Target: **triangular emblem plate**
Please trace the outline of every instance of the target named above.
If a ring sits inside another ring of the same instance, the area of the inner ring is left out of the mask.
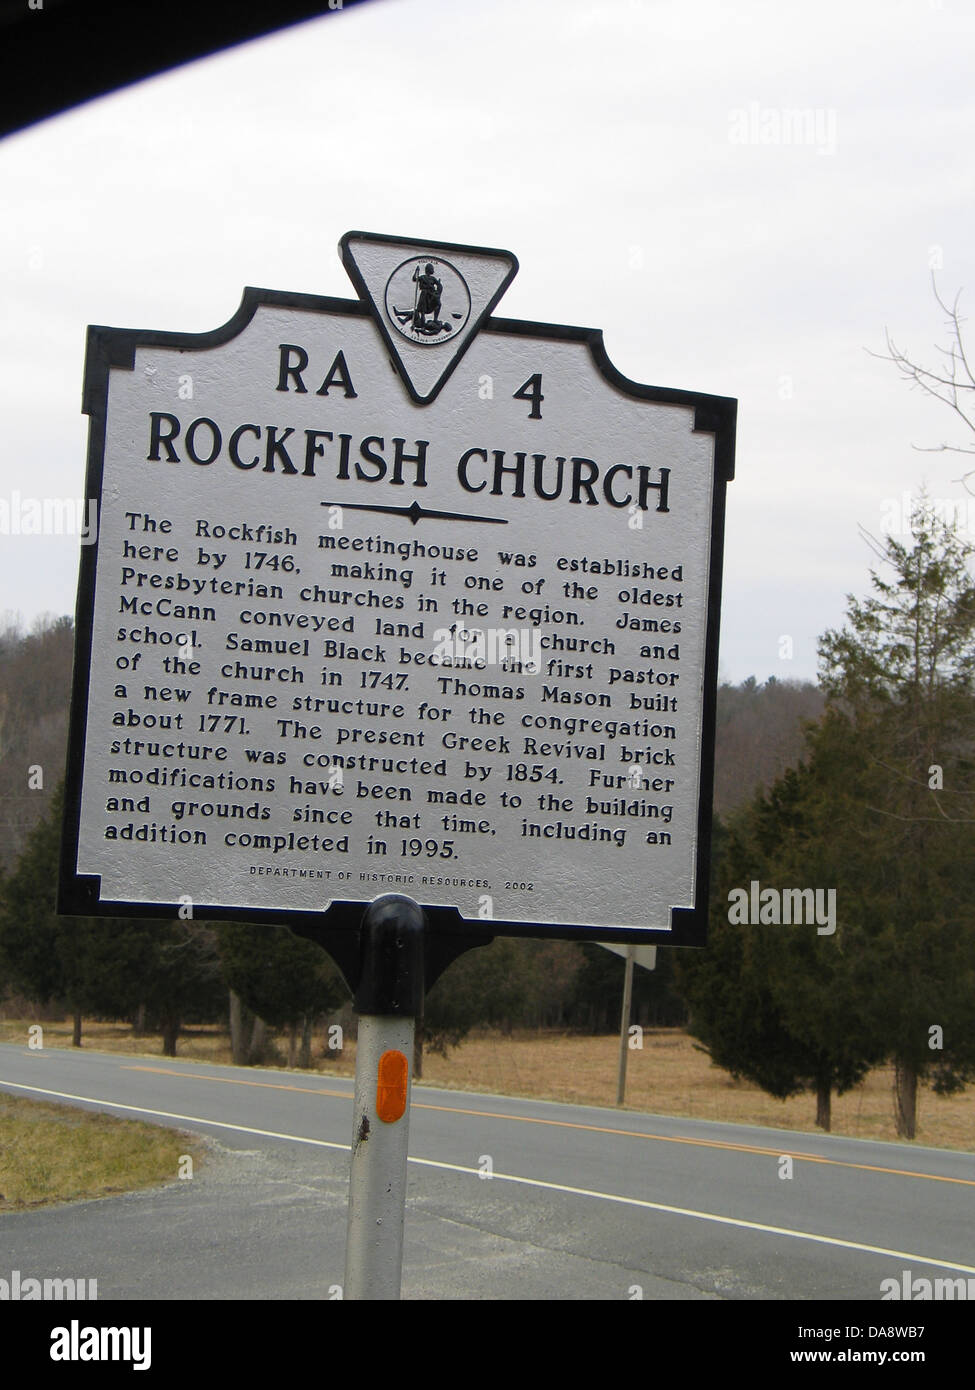
[[[432,402],[515,275],[519,266],[516,257],[508,251],[351,231],[340,240],[341,258],[359,295],[372,314],[410,396],[419,404]]]

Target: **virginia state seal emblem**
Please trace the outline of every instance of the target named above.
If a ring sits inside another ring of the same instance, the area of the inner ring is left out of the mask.
[[[401,263],[388,279],[385,294],[385,308],[390,323],[405,338],[424,347],[439,344],[462,330],[470,317],[471,297],[466,281],[451,263],[440,258],[417,256]]]

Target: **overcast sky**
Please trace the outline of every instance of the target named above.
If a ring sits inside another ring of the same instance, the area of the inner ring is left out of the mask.
[[[963,498],[961,457],[912,447],[967,442],[963,428],[866,351],[883,351],[885,326],[915,357],[932,362],[947,336],[930,288],[932,264],[944,295],[975,307],[973,8],[962,0],[734,0],[378,0],[166,74],[47,122],[0,144],[2,279],[2,500],[83,495],[87,428],[80,403],[86,324],[203,332],[227,321],[247,285],[353,297],[335,245],[352,228],[511,249],[522,267],[496,312],[508,316],[600,327],[615,365],[634,380],[739,398],[737,479],[729,489],[720,672],[723,679],[815,677],[817,635],[842,621],[847,592],[865,593],[872,556],[857,525],[879,534],[893,500],[926,480],[935,498]],[[0,535],[0,613],[74,613],[78,538]]]

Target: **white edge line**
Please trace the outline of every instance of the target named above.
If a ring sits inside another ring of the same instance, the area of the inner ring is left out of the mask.
[[[271,1131],[199,1117],[134,1106],[103,1099],[88,1097],[17,1083],[3,1079],[0,1085],[60,1098],[146,1115],[202,1124],[228,1130],[340,1150],[350,1151],[352,1145]]]
[[[509,1182],[571,1195],[592,1198],[699,1220],[893,1258],[974,1275],[975,1267],[878,1246],[696,1210],[521,1176],[495,1172],[490,1180]],[[21,1090],[139,1114],[171,1119],[319,1147],[350,1151],[351,1145],[308,1137],[276,1132],[195,1116],[183,1115],[16,1083],[4,1079],[0,1084]],[[431,1159],[409,1156],[407,1161],[411,1164],[483,1177],[480,1169]]]

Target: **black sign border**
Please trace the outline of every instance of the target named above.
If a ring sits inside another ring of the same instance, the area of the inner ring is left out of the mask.
[[[705,945],[708,918],[719,629],[727,483],[734,478],[736,399],[636,383],[625,377],[610,361],[599,329],[488,316],[477,332],[587,344],[594,365],[607,382],[634,399],[694,408],[694,431],[713,434],[711,531],[701,735],[701,755],[694,907],[671,907],[671,930],[464,918],[456,908],[421,904],[435,933],[460,937],[473,932],[518,937],[698,947]],[[239,335],[262,305],[319,314],[376,318],[364,302],[247,286],[237,311],[222,327],[203,333],[121,329],[95,325],[88,328],[82,410],[90,419],[85,497],[101,505],[110,370],[134,370],[136,348],[157,346],[191,352],[218,347]],[[75,624],[75,647],[65,785],[64,818],[56,911],[64,915],[173,919],[180,917],[180,903],[146,903],[100,898],[100,876],[77,874],[98,544],[82,546]],[[357,931],[369,899],[334,901],[319,911],[238,907],[193,902],[194,920],[221,920],[290,926],[301,934],[316,924],[336,936]]]

